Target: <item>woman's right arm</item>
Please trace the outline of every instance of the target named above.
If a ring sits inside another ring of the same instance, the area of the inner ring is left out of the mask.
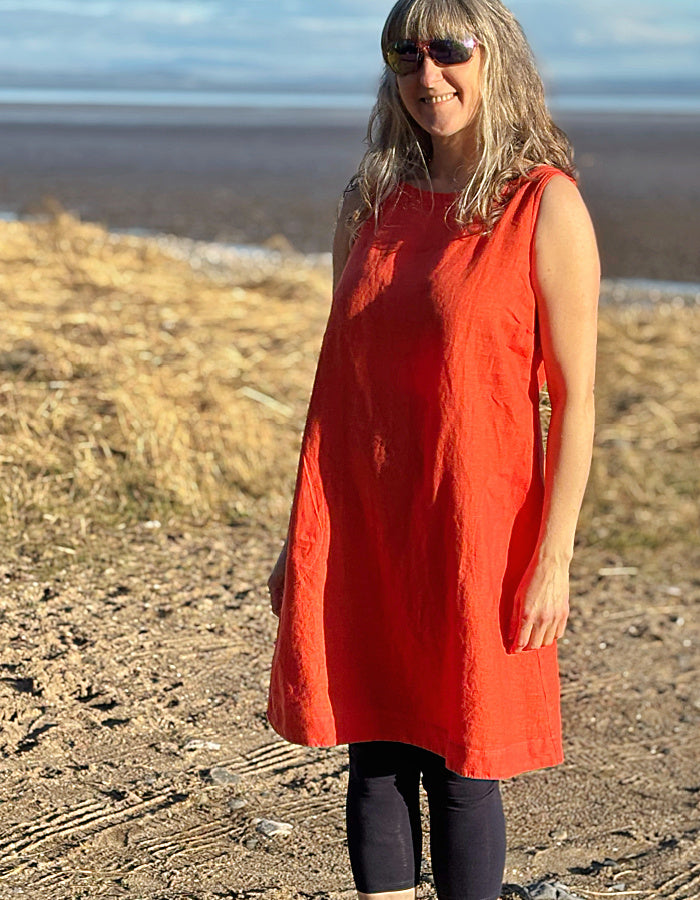
[[[360,196],[357,188],[345,193],[339,207],[332,248],[333,292],[336,288],[346,264],[352,246],[351,235],[347,222],[348,218],[360,203]],[[287,537],[267,582],[268,589],[270,593],[272,612],[279,617],[281,610],[284,586],[285,571],[288,541]]]

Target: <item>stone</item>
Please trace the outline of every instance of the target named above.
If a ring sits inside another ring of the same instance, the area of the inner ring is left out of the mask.
[[[582,898],[570,891],[567,886],[558,881],[540,881],[527,886],[532,900],[582,900]]]
[[[212,783],[219,785],[230,785],[239,783],[242,777],[235,773],[234,773],[223,767],[214,767],[210,769],[209,774]]]
[[[288,835],[293,829],[293,824],[262,818],[256,818],[252,820],[256,827],[257,831],[269,837],[279,834]]]
[[[202,750],[218,750],[222,747],[220,744],[212,741],[197,739],[191,739],[183,746],[183,750],[187,751]]]

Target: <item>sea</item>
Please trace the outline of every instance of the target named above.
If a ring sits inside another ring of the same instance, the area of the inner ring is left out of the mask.
[[[189,0],[0,0],[0,119],[16,116],[19,107],[54,107],[54,118],[61,107],[69,117],[71,107],[139,109],[145,108],[208,109],[325,110],[366,115],[372,104],[382,63],[379,47],[380,29],[393,3],[381,0]],[[532,46],[554,111],[619,111],[700,114],[700,1],[690,0],[511,0],[509,5],[523,27]]]
[[[378,35],[393,3],[384,0],[185,0],[0,0],[0,121],[124,123],[221,120],[257,124],[262,113],[280,123],[321,119],[326,123],[368,120],[382,66]],[[526,32],[543,78],[552,112],[700,115],[700,0],[513,0],[508,4]],[[693,305],[700,303],[700,285],[626,280],[604,284],[604,295],[622,302],[643,298]],[[211,245],[206,252],[271,254],[262,248]],[[14,218],[14,212],[2,210],[0,218]]]

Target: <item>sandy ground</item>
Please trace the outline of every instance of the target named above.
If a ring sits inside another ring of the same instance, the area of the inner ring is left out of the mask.
[[[0,662],[0,897],[65,898],[330,898],[355,897],[345,841],[344,800],[348,774],[347,747],[309,748],[284,742],[266,723],[267,684],[278,619],[270,611],[265,583],[286,524],[279,521],[184,531],[150,523],[108,535],[94,535],[91,564],[68,563],[63,570],[41,578],[32,558],[20,555],[1,570]],[[566,759],[562,765],[517,776],[501,783],[508,826],[507,881],[559,880],[583,898],[610,895],[688,900],[700,896],[700,780],[698,758],[699,581],[685,559],[668,558],[651,569],[593,548],[578,553],[572,567],[571,624],[559,646]],[[423,794],[424,856],[419,898],[436,897],[431,881],[427,801]],[[269,836],[258,830],[265,818],[290,824],[291,832]]]

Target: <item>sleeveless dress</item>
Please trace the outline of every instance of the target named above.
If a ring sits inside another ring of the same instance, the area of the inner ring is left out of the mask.
[[[322,343],[304,431],[289,526],[284,592],[271,668],[267,716],[272,728],[288,741],[313,747],[374,740],[404,741],[441,755],[452,772],[475,778],[498,779],[563,762],[557,644],[512,654],[508,631],[515,592],[535,549],[543,509],[544,463],[539,418],[539,392],[545,377],[532,281],[535,221],[543,189],[551,177],[569,177],[556,168],[540,165],[521,181],[491,235],[460,235],[443,220],[455,194],[431,193],[402,182],[384,202],[378,230],[372,218],[363,224],[335,291]]]

